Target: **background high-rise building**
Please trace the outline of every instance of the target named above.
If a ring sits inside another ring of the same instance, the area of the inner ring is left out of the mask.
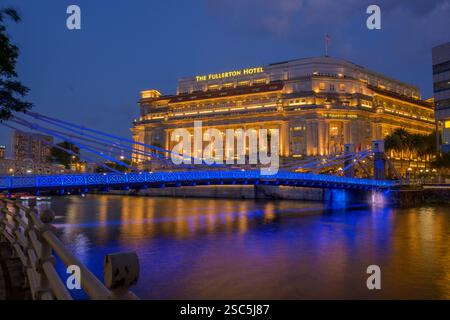
[[[432,54],[433,56],[433,74],[434,90],[435,112],[437,127],[442,129],[441,152],[450,152],[450,42],[449,42],[433,48]]]
[[[36,163],[46,163],[50,162],[51,152],[51,147],[53,143],[53,137],[34,133],[27,133],[18,131],[14,131],[13,136],[12,146],[14,154],[14,158],[16,161],[20,161],[29,159]]]

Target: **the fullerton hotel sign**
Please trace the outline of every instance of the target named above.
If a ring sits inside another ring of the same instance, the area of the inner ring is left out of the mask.
[[[265,72],[263,67],[256,67],[254,68],[249,68],[238,70],[220,73],[196,76],[195,78],[197,82],[212,80],[216,80],[228,78],[232,77],[236,77],[250,75],[256,74]]]

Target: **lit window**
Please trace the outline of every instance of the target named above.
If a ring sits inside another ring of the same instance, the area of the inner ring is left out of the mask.
[[[219,89],[219,85],[210,85],[209,87],[208,85],[208,90],[218,90]]]
[[[320,83],[319,86],[320,91],[321,90],[325,90],[325,83]]]
[[[334,125],[331,125],[330,128],[330,136],[334,137],[338,136],[339,132],[339,130],[338,126]]]
[[[255,79],[253,82],[256,84],[266,83],[266,79],[265,78],[261,78],[259,79]]]
[[[448,120],[444,122],[444,126],[446,129],[450,129],[450,120]]]
[[[146,90],[141,92],[141,96],[143,99],[150,98],[157,98],[161,96],[161,93],[159,91],[155,90]]]

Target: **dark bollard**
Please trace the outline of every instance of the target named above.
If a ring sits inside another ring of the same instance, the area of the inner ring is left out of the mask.
[[[109,254],[105,256],[104,265],[104,279],[106,287],[110,289],[113,294],[111,298],[114,299],[137,299],[136,295],[129,291],[129,288],[137,283],[139,277],[140,269],[138,255],[134,252],[127,252],[125,253]]]
[[[382,140],[376,140],[372,142],[372,150],[374,153],[374,178],[377,180],[386,180],[386,158],[385,154],[384,141]]]

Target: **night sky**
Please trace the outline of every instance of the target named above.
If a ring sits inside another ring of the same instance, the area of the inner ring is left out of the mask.
[[[432,95],[431,47],[450,40],[450,0],[277,0],[130,0],[126,1],[100,0],[0,0],[0,6],[12,6],[18,10],[24,20],[19,24],[9,23],[9,32],[13,40],[20,48],[18,70],[21,81],[31,89],[28,100],[33,102],[36,111],[105,131],[129,137],[132,120],[138,116],[139,90],[154,88],[166,94],[175,92],[177,78],[213,72],[219,72],[298,58],[324,55],[324,34],[329,33],[332,39],[330,55],[347,60],[420,87],[425,99]],[[366,28],[366,7],[371,4],[378,4],[382,11],[382,31],[371,31]],[[82,31],[69,31],[66,27],[66,8],[72,4],[80,5],[82,13]],[[9,145],[10,134],[6,129],[0,128],[0,142]]]

